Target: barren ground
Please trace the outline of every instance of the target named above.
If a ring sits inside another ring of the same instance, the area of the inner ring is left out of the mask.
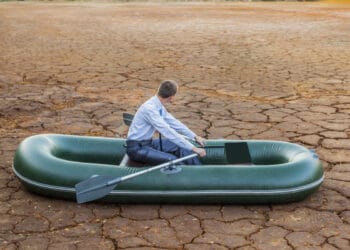
[[[0,240],[1,249],[151,249],[350,249],[350,8],[346,6],[334,6],[315,3],[141,3],[127,4],[105,3],[0,3]],[[199,134],[209,138],[269,139],[295,142],[316,150],[324,164],[326,180],[318,191],[302,202],[283,205],[250,206],[224,205],[195,206],[191,205],[126,205],[93,203],[79,206],[75,202],[51,199],[28,193],[13,174],[11,167],[13,155],[19,142],[26,137],[38,133],[57,133],[125,137],[127,128],[122,123],[121,112],[134,112],[139,104],[154,94],[154,90],[162,79],[175,79],[181,84],[177,104],[170,110]]]

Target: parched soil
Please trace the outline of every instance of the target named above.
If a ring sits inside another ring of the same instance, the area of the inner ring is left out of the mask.
[[[24,2],[20,3],[0,3],[0,249],[233,249],[350,249],[350,11],[349,6],[314,3],[97,3],[51,3]],[[181,85],[176,105],[168,108],[197,133],[208,138],[285,140],[316,149],[324,166],[326,178],[320,189],[304,201],[285,205],[244,206],[232,205],[130,205],[94,203],[82,205],[69,201],[51,199],[28,193],[12,172],[12,159],[18,143],[27,136],[39,133],[59,133],[115,137],[125,137],[127,130],[120,117],[124,111],[134,112],[141,103],[154,94],[157,86],[164,79],[176,79]]]

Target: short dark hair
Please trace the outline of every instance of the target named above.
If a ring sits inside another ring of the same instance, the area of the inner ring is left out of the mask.
[[[158,95],[163,98],[167,98],[171,96],[174,96],[177,92],[178,85],[177,82],[170,80],[166,80],[161,83],[158,90]]]

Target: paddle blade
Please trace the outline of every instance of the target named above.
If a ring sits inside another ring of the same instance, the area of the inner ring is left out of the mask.
[[[79,204],[95,200],[103,197],[107,195],[114,189],[117,184],[117,183],[112,184],[109,183],[117,178],[113,177],[107,176],[101,176],[97,175],[78,183],[78,184],[75,185],[76,193],[76,199]]]
[[[123,120],[125,124],[125,125],[130,126],[134,117],[134,115],[127,113],[123,113]]]

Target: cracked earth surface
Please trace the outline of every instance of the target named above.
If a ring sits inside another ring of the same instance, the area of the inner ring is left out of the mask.
[[[260,249],[350,249],[350,30],[350,8],[346,6],[333,6],[314,3],[199,3],[183,4],[137,3],[133,4],[89,3],[0,3],[0,249]],[[28,193],[13,174],[11,167],[13,155],[19,142],[26,137],[38,133],[59,133],[115,137],[125,137],[127,128],[123,125],[121,116],[124,111],[135,112],[138,105],[151,96],[162,79],[176,79],[181,85],[176,105],[169,109],[197,133],[209,138],[285,140],[316,149],[324,166],[326,178],[319,190],[302,202],[279,205],[244,206],[240,205],[138,205],[93,203],[80,206],[70,201],[51,199]]]

